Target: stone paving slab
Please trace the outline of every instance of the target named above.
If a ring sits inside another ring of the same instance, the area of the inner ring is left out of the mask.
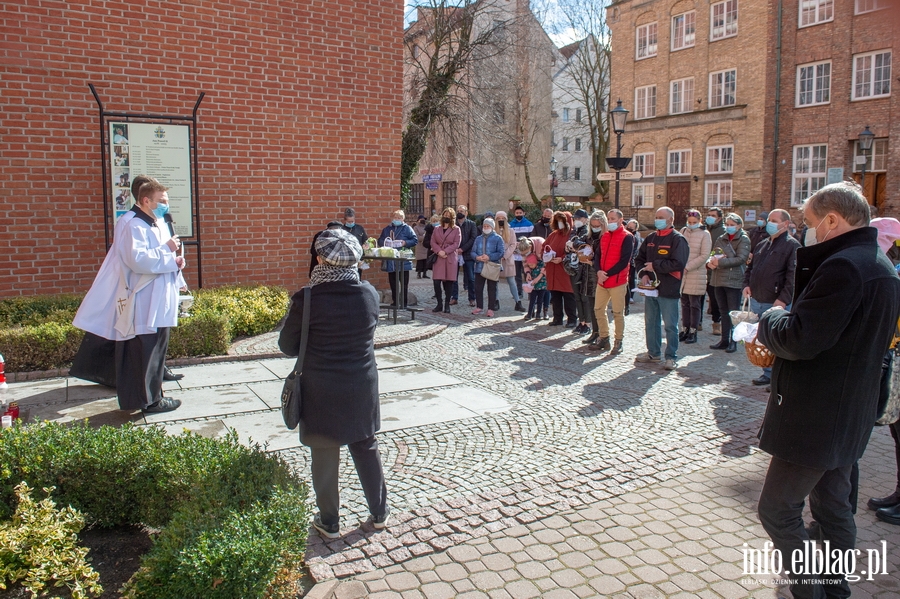
[[[459,384],[461,380],[430,368],[416,365],[410,366],[400,366],[379,371],[379,391],[380,395],[441,387]]]
[[[366,531],[348,537],[345,543],[362,550],[370,562],[362,567],[333,560],[323,560],[336,572],[354,572],[351,578],[320,583],[306,596],[311,599],[441,597],[614,597],[624,599],[666,598],[773,599],[778,596],[771,576],[743,574],[743,545],[760,550],[767,538],[756,517],[756,505],[769,457],[760,451],[741,457],[724,456],[716,465],[596,500],[574,509],[555,509],[544,517],[491,531],[486,524],[467,540],[441,552],[418,553],[417,544],[403,544],[409,555],[401,564],[382,566],[382,555],[401,552],[400,548],[392,549],[385,534]],[[874,472],[861,487],[861,498],[884,490],[894,481],[879,468],[894,450],[889,436],[877,431],[870,450],[861,462],[862,472]],[[900,555],[895,551],[889,554],[888,575],[853,583],[853,597],[896,598],[899,588]],[[860,529],[858,547],[864,550],[879,548],[881,540],[896,540],[896,528],[876,520],[868,510],[856,515]],[[360,543],[364,536],[379,539],[382,547],[374,549]]]
[[[395,430],[453,421],[507,410],[510,406],[504,399],[475,388],[460,386],[455,387],[430,389],[425,391],[385,394],[381,396],[381,409],[382,431],[386,432]]]

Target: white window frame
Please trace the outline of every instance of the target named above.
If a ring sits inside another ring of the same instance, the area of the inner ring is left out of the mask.
[[[569,177],[569,167],[567,166],[563,166],[562,169],[562,180],[564,181],[568,181]]]
[[[736,105],[736,68],[709,73],[709,95],[708,106],[711,108],[717,108]],[[733,91],[731,96],[732,102],[727,104],[726,81],[727,73],[733,73]],[[717,83],[716,78],[722,76],[722,81]]]
[[[567,137],[563,137],[562,142],[562,146],[561,150],[564,152],[568,152],[569,150],[569,138]]]
[[[693,47],[696,41],[696,11],[691,10],[672,17],[671,24],[671,51],[676,51]],[[682,31],[679,36],[677,30],[681,27]]]
[[[693,108],[694,96],[694,80],[692,76],[691,78],[670,81],[670,114],[679,114],[691,112]],[[677,92],[676,87],[681,87]]]
[[[581,168],[579,167],[573,167],[573,178],[576,182],[581,180]]]
[[[791,206],[799,206],[809,197],[826,184],[827,176],[827,144],[810,144],[793,146]],[[797,183],[806,183],[805,188]],[[822,170],[813,170],[818,166]]]
[[[579,138],[575,138],[575,149],[574,151],[578,152],[582,151],[582,146],[583,148],[582,142],[582,138],[578,137]]]
[[[733,182],[729,179],[724,180],[706,180],[704,187],[704,205],[708,207],[731,207],[733,200]],[[710,193],[713,188],[715,193]],[[727,199],[722,197],[727,195]]]
[[[798,3],[799,16],[798,14],[798,28],[802,28],[816,25],[834,20],[834,0],[800,0]]]
[[[712,4],[710,8],[710,41],[717,41],[738,35],[738,0],[726,0]],[[716,23],[716,9],[720,7],[722,10],[722,24],[717,26]],[[717,29],[721,29],[721,33],[717,35]]]
[[[632,206],[645,208],[649,207],[653,207],[654,194],[655,192],[653,183],[632,183]],[[637,201],[640,197],[640,202]]]
[[[888,8],[888,0],[855,0],[854,14],[857,15],[864,14]]]
[[[640,60],[655,57],[658,51],[658,26],[657,22],[637,26],[636,31],[636,37],[635,60]],[[642,39],[645,40],[644,45],[645,49],[642,55]]]
[[[706,154],[706,174],[728,174],[733,173],[734,149],[734,145],[723,145],[719,146],[708,146]]]
[[[657,92],[656,85],[649,85],[635,88],[635,120],[652,118],[656,116],[656,108]]]
[[[562,111],[562,122],[567,123],[570,121],[570,109],[568,108],[563,108]]]
[[[830,103],[830,91],[832,64],[830,60],[798,65],[796,75],[796,82],[795,107],[804,107],[822,105]],[[812,88],[805,91],[801,89],[803,84],[803,71],[807,69],[813,69],[811,81]],[[803,98],[802,94],[810,95],[812,99],[808,102],[802,102]],[[820,71],[824,71],[827,70],[827,75],[823,75]]]
[[[655,176],[655,153],[650,152],[648,153],[638,153],[633,155],[632,166],[632,170],[641,172],[644,178]]]
[[[852,100],[866,100],[891,96],[892,49],[884,49],[875,51],[853,55],[852,81],[851,86]],[[887,92],[874,93],[875,82],[874,78],[880,70],[882,77],[879,81],[887,83]],[[868,80],[861,83],[866,87],[864,95],[860,95],[860,77],[864,77],[868,71]],[[878,56],[887,55],[887,67],[884,66],[884,60],[882,57],[882,66],[878,67],[874,64],[878,61]],[[870,63],[867,68],[860,70],[860,62],[870,58]],[[887,77],[883,76],[885,67],[887,71]]]
[[[865,154],[859,150],[859,141],[854,141],[854,157],[866,157],[866,172],[887,172],[888,146],[889,138],[875,138],[871,150]],[[861,165],[854,158],[853,167],[853,172],[861,172]]]
[[[685,149],[669,150],[667,154],[667,164],[666,168],[667,176],[687,176],[691,175],[691,171],[692,149]],[[673,155],[679,154],[678,163],[680,167],[678,172],[673,172]]]

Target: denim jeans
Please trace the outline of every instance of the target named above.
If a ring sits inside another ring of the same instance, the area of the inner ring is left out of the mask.
[[[464,286],[467,292],[469,301],[473,301],[476,299],[475,290],[475,274],[474,269],[475,265],[475,261],[471,260],[465,260],[463,266]],[[452,299],[458,300],[459,294],[459,286],[458,280],[453,283],[452,295]]]
[[[665,328],[667,346],[665,352],[665,359],[677,360],[680,298],[645,297],[645,333],[648,353],[654,357],[659,357],[661,353],[663,323]]]
[[[772,307],[773,303],[761,303],[751,297],[750,300],[750,311],[756,314],[761,316],[761,314],[767,310]],[[771,366],[767,368],[763,368],[763,375],[771,379],[772,370]]]

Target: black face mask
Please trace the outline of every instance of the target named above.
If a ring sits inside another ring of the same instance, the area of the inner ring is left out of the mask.
[[[549,223],[550,219],[551,218],[546,217],[542,217],[540,220],[540,222],[545,224]]]

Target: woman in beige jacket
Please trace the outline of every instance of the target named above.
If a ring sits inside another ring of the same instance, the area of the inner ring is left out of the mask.
[[[705,266],[711,251],[711,238],[709,232],[700,228],[701,214],[695,210],[688,210],[687,215],[687,226],[680,231],[689,244],[690,252],[683,275],[681,292],[682,320],[682,330],[679,336],[679,341],[689,344],[697,343],[697,328],[700,321],[701,311],[701,303],[706,290],[707,277]]]

